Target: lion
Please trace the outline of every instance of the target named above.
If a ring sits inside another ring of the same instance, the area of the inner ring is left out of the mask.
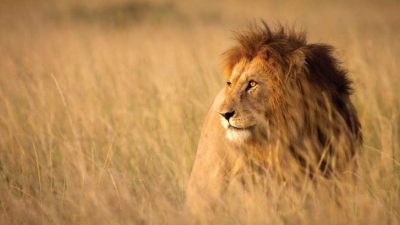
[[[305,33],[279,26],[273,30],[263,21],[261,25],[255,25],[246,31],[238,34],[236,38],[238,44],[224,53],[224,70],[226,85],[216,97],[205,119],[202,129],[195,160],[187,190],[187,201],[193,212],[209,206],[224,194],[233,181],[238,181],[244,188],[250,181],[244,179],[244,174],[265,177],[286,183],[299,184],[306,179],[314,179],[318,177],[325,179],[339,179],[347,174],[353,174],[357,164],[357,156],[362,143],[361,127],[355,108],[350,99],[352,92],[352,83],[346,71],[333,55],[333,47],[325,44],[307,44]]]

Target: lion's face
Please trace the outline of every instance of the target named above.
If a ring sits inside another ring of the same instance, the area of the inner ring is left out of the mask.
[[[219,109],[220,118],[222,125],[226,130],[226,137],[231,141],[237,143],[243,143],[256,135],[260,135],[265,127],[267,111],[268,111],[268,81],[267,77],[268,75],[265,69],[265,63],[260,59],[255,58],[250,62],[244,60],[235,65],[231,75],[228,79],[224,92],[224,99]]]

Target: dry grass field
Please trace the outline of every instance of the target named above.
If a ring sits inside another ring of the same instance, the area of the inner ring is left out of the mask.
[[[395,0],[379,1],[230,1],[169,1],[165,0],[133,1],[122,0],[112,1],[99,0],[81,1],[6,1],[0,3],[0,224],[191,224],[195,223],[216,224],[400,224],[400,27],[400,2]],[[277,197],[266,203],[256,198],[240,204],[230,205],[207,218],[197,221],[184,210],[185,190],[194,159],[202,121],[215,95],[224,85],[220,54],[233,44],[233,31],[242,29],[261,18],[273,24],[278,22],[295,26],[308,32],[308,42],[322,42],[332,44],[337,48],[335,55],[340,58],[354,81],[355,93],[353,97],[363,127],[364,143],[361,156],[360,175],[355,192],[347,196],[346,208],[328,201],[320,201],[278,204],[281,199]]]

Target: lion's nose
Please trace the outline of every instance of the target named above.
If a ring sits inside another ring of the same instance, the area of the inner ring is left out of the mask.
[[[227,111],[229,112],[226,112],[218,113],[225,118],[227,120],[229,120],[235,113],[235,111]]]

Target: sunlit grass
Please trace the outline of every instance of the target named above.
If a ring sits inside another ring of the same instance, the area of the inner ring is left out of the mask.
[[[87,8],[88,12],[95,6],[107,7],[107,3],[91,1],[81,6],[78,2],[42,3],[6,3],[0,9],[0,155],[0,224],[187,224],[193,221],[184,208],[185,190],[195,155],[201,124],[214,96],[223,85],[219,56],[231,43],[232,29],[242,28],[255,18],[297,23],[308,31],[310,42],[327,42],[339,48],[336,53],[343,61],[355,83],[354,101],[362,124],[365,143],[361,157],[359,189],[350,209],[344,216],[337,204],[317,201],[304,208],[272,208],[265,202],[250,199],[243,205],[234,205],[214,214],[215,218],[205,218],[217,224],[259,223],[264,224],[319,224],[323,222],[334,224],[395,224],[400,222],[400,128],[398,90],[400,83],[398,59],[400,55],[399,30],[399,4],[391,1],[379,4],[367,3],[336,3],[332,4],[315,2],[267,3],[257,2],[247,3],[171,3],[179,18],[164,12],[159,18],[112,25],[94,21],[88,22],[74,17],[73,11],[77,6]],[[145,15],[152,17],[156,10]],[[149,4],[163,4],[152,0]]]

